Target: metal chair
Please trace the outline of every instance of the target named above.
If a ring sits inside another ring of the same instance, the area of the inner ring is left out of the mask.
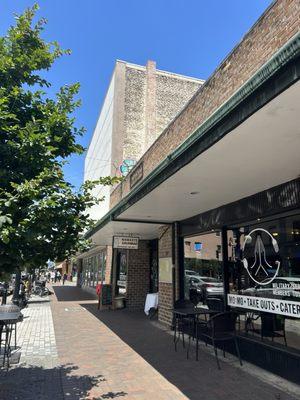
[[[221,370],[218,356],[216,344],[218,342],[225,342],[230,340],[234,341],[235,346],[237,355],[239,359],[240,365],[242,365],[242,362],[236,334],[236,322],[238,317],[238,313],[232,312],[225,312],[219,313],[211,317],[206,326],[200,325],[197,331],[205,340],[211,340],[213,346],[218,367]],[[225,358],[225,349],[223,345],[223,354]]]
[[[178,331],[178,335],[179,339],[181,334],[182,338],[183,347],[185,347],[185,332],[190,326],[190,320],[189,318],[181,317],[180,318],[173,315],[172,326],[174,329],[174,338],[173,338],[175,346],[175,351],[177,351],[177,333]],[[187,300],[181,300],[181,299],[174,302],[174,309],[194,309],[195,307],[193,303],[191,301]]]
[[[208,297],[206,300],[207,305],[210,310],[215,311],[219,313],[224,311],[224,302],[222,299],[218,298]]]
[[[285,331],[285,318],[275,314],[267,313],[262,312],[261,314],[260,312],[261,324],[261,337],[262,341],[265,337],[270,337],[273,342],[275,337],[284,339],[285,346],[287,346],[287,343]]]

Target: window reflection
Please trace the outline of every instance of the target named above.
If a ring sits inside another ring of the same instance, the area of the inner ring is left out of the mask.
[[[195,304],[206,304],[208,297],[216,297],[223,298],[224,289],[223,288],[221,262],[222,264],[222,258],[221,237],[219,232],[213,232],[192,237],[188,237],[184,238],[184,289],[185,299],[189,299]]]
[[[245,311],[245,320],[242,326],[242,331],[262,340],[267,340],[276,345],[300,349],[300,228],[300,216],[296,215],[269,221],[260,220],[255,223],[234,228],[227,235],[233,239],[228,241],[230,288],[230,293],[245,296],[248,305],[259,304],[260,310],[247,309],[247,303],[243,307]]]

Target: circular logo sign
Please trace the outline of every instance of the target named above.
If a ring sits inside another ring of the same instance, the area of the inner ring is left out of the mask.
[[[247,272],[250,278],[256,283],[260,285],[267,285],[273,281],[277,276],[279,272],[280,266],[280,261],[276,260],[275,262],[275,266],[271,265],[267,258],[265,246],[262,239],[263,234],[267,235],[271,240],[272,250],[275,255],[279,253],[279,247],[276,239],[272,236],[270,232],[262,228],[256,228],[246,235],[244,243],[242,247],[243,252],[244,256],[242,260],[243,265]],[[249,257],[245,258],[245,251],[247,246],[251,246],[250,253]],[[247,261],[251,259],[251,262]]]

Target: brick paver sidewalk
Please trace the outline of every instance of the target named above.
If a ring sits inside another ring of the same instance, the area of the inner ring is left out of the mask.
[[[10,369],[7,371],[0,369],[0,400],[64,400],[63,390],[61,382],[61,371],[59,364],[56,346],[52,316],[50,305],[50,299],[47,297],[32,296],[29,303],[28,307],[22,310],[24,318],[22,322],[17,324],[17,351],[21,353],[20,362],[18,365],[12,364]]]
[[[238,368],[236,359],[222,364],[221,372],[217,369],[214,357],[204,348],[200,351],[199,362],[195,361],[193,353],[188,361],[185,352],[181,347],[175,353],[171,334],[158,326],[157,322],[150,321],[142,314],[125,311],[98,311],[96,302],[92,296],[69,284],[65,286],[54,286],[55,295],[50,296],[52,302],[42,301],[33,302],[24,311],[25,319],[19,329],[19,342],[22,346],[21,364],[6,372],[0,371],[0,400],[81,400],[85,399],[96,400],[119,398],[129,399],[174,400],[178,399],[207,400],[293,400],[297,398],[247,373],[246,367]],[[52,317],[50,311],[51,303]]]
[[[185,352],[181,349],[176,354],[171,335],[159,328],[142,314],[125,311],[98,311],[95,301],[87,300],[81,289],[68,287],[55,287],[55,294],[60,301],[53,299],[51,304],[56,336],[56,341],[60,362],[66,365],[71,362],[76,369],[69,374],[77,377],[80,385],[80,376],[91,377],[93,388],[86,391],[89,399],[99,399],[123,397],[125,399],[174,400],[178,399],[233,400],[291,400],[296,398],[248,374],[241,368],[234,367],[238,364],[235,358],[234,363],[222,363],[222,371],[217,370],[214,357],[206,351],[201,351],[199,363],[192,358],[187,361]],[[63,381],[64,390],[72,394],[72,388]],[[83,393],[85,389],[79,388]]]

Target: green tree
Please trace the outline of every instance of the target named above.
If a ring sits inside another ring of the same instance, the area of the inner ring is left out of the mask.
[[[25,267],[37,267],[45,264],[48,259],[65,259],[86,245],[80,234],[92,224],[85,209],[103,199],[95,199],[90,192],[96,184],[111,185],[119,181],[117,177],[104,177],[95,182],[87,182],[77,191],[64,178],[62,169],[67,157],[73,154],[81,154],[84,150],[77,142],[77,137],[83,135],[84,129],[75,127],[74,112],[81,102],[76,99],[79,89],[79,83],[62,87],[54,98],[47,97],[46,91],[51,85],[44,77],[57,58],[70,52],[61,49],[57,42],[47,43],[41,37],[46,21],[42,19],[34,25],[33,21],[38,6],[36,5],[15,18],[17,23],[9,29],[7,35],[0,38],[0,271],[20,270]]]

